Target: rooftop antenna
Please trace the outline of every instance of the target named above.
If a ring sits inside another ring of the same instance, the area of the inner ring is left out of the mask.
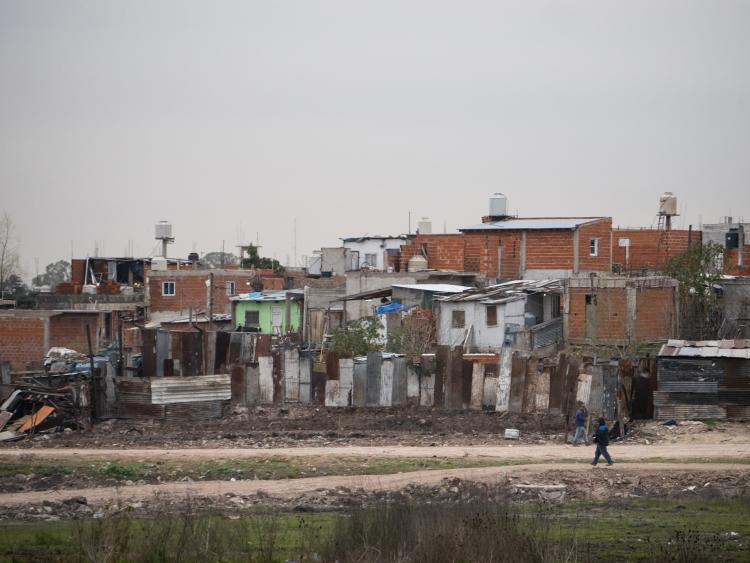
[[[161,257],[166,258],[167,256],[167,245],[174,242],[174,238],[172,235],[172,225],[167,221],[163,220],[155,225],[155,239],[161,241],[162,251]]]

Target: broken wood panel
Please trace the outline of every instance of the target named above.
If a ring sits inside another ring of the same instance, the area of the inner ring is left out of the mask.
[[[241,353],[242,345],[243,333],[231,333],[230,338],[228,354],[228,360],[229,364],[233,365],[241,363]]]
[[[283,355],[283,374],[284,396],[284,401],[289,402],[298,403],[300,396],[300,367],[299,352],[297,348],[289,348],[284,350]]]
[[[269,334],[254,334],[255,342],[255,350],[256,362],[259,357],[264,356],[270,356],[272,348],[272,336]]]
[[[450,370],[451,354],[451,350],[450,346],[441,345],[437,347],[435,359],[434,377],[434,407],[447,407],[446,397],[449,392],[447,388],[448,374]]]
[[[518,352],[514,352],[511,365],[511,380],[509,406],[509,411],[513,413],[521,413],[523,409],[523,402],[525,386],[526,370],[526,361]]]
[[[558,366],[550,366],[546,368],[549,374],[549,398],[548,411],[560,414],[562,390],[562,385]]]
[[[246,404],[258,404],[260,400],[259,368],[257,363],[245,367],[246,397]]]
[[[180,333],[172,333],[179,336],[182,340],[181,346],[182,352],[180,360],[182,376],[195,376],[203,374],[203,343],[202,334],[197,332],[184,332]]]
[[[284,400],[283,377],[281,353],[277,351],[272,353],[273,365],[273,404],[281,404]]]
[[[256,333],[241,333],[240,346],[240,363],[250,363],[255,361],[255,355]]]
[[[512,352],[510,348],[506,346],[501,350],[501,360],[498,373],[496,397],[495,410],[498,412],[508,412],[510,403],[511,376],[512,368]]]
[[[326,354],[326,374],[328,380],[339,380],[339,362],[340,356],[337,352],[329,351]]]
[[[536,409],[536,389],[538,377],[538,360],[535,358],[528,358],[526,366],[526,373],[524,385],[524,394],[522,412],[527,413],[533,413]]]
[[[550,371],[546,369],[538,373],[536,389],[535,410],[537,412],[548,412],[549,408],[550,386]]]
[[[419,390],[420,392],[419,375],[417,370],[410,366],[407,366],[406,378],[407,380],[407,401],[411,403],[419,403]]]
[[[591,383],[589,397],[589,402],[587,405],[590,414],[598,416],[603,416],[603,381],[602,368],[596,366],[592,366],[586,369],[591,375]]]
[[[237,365],[231,370],[231,401],[233,405],[242,405],[246,404],[246,391],[245,370],[243,366]]]
[[[340,406],[350,406],[352,392],[354,380],[354,360],[349,358],[344,358],[339,360],[339,382]]]
[[[340,406],[339,384],[339,380],[330,380],[326,382],[325,389],[325,401],[324,403],[326,407],[336,407]]]
[[[262,404],[273,404],[274,400],[274,361],[272,356],[258,357],[259,379],[259,386],[260,390],[259,397],[259,402]]]
[[[388,407],[392,406],[393,392],[393,381],[394,363],[392,359],[382,360],[381,369],[380,391],[379,406]]]
[[[213,365],[214,373],[222,373],[227,371],[227,366],[231,365],[228,360],[230,341],[230,333],[221,331],[216,333],[216,337],[214,359]]]
[[[434,393],[435,387],[435,376],[436,356],[431,354],[429,355],[423,355],[421,359],[421,366],[419,383],[420,385],[419,406],[432,407],[435,405],[435,397]]]
[[[591,405],[591,385],[592,375],[589,373],[580,373],[578,376],[577,390],[576,395],[576,403],[581,402],[586,405]]]
[[[407,378],[406,359],[403,357],[397,357],[393,359],[393,381],[392,404],[394,406],[404,406],[407,402]]]
[[[367,355],[367,373],[366,406],[379,406],[380,402],[380,393],[382,358],[381,354],[377,352],[369,352]]]
[[[308,405],[312,403],[312,359],[309,355],[305,355],[299,357],[299,399],[301,404]]]
[[[366,362],[356,362],[353,367],[352,406],[358,407],[362,407],[366,406],[366,401],[367,397],[366,393],[367,389],[367,373],[368,367]]]
[[[463,391],[464,371],[463,352],[463,348],[459,346],[451,348],[449,359],[449,366],[446,372],[445,389],[446,393],[445,400],[445,407],[453,409],[462,409],[464,404]]]
[[[484,385],[485,373],[484,364],[479,362],[469,362],[472,367],[471,388],[470,407],[471,409],[480,410],[482,409],[484,394]]]
[[[497,398],[497,384],[498,378],[485,375],[484,380],[482,403],[483,409],[494,409]]]

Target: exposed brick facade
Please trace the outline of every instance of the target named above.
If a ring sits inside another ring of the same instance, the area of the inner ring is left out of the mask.
[[[208,290],[206,284],[210,273],[213,273],[213,313],[231,313],[231,282],[235,287],[235,294],[251,292],[256,290],[248,284],[260,276],[264,290],[283,289],[283,278],[272,273],[263,276],[263,271],[232,269],[220,270],[207,270],[151,271],[148,276],[147,289],[149,312],[153,318],[154,313],[177,313],[187,315],[191,309],[195,312],[208,310]],[[174,282],[174,295],[164,295],[164,282]]]
[[[82,353],[88,353],[88,344],[86,334],[86,324],[91,327],[92,346],[98,351],[102,338],[104,326],[104,313],[82,313],[19,311],[12,311],[0,315],[0,361],[9,361],[14,371],[23,370],[41,363],[49,348],[54,347],[70,348]]]
[[[690,241],[697,244],[702,240],[700,231],[676,230],[667,231],[655,229],[614,229],[612,233],[613,255],[613,263],[617,271],[626,272],[651,271],[660,271],[669,259],[686,251]],[[619,245],[620,239],[629,239],[630,245],[626,258],[626,248]]]
[[[654,278],[652,282],[641,284],[636,281],[620,279],[610,283],[610,287],[569,287],[568,294],[567,335],[571,339],[591,339],[598,342],[618,342],[667,339],[675,336],[676,322],[676,283],[665,278]]]
[[[490,278],[516,279],[522,277],[528,270],[565,270],[572,271],[576,269],[575,241],[578,240],[578,271],[611,272],[611,218],[594,218],[590,222],[579,226],[577,230],[567,229],[533,229],[525,230],[469,231],[459,234],[417,235],[401,248],[401,269],[406,270],[410,258],[426,249],[428,268],[481,273]],[[590,256],[590,241],[593,237],[598,240],[597,256]]]

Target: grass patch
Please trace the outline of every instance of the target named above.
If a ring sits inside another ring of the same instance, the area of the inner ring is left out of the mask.
[[[667,561],[680,562],[712,560],[745,561],[750,530],[750,499],[625,499],[607,502],[580,502],[551,506],[511,506],[501,501],[493,502],[476,493],[470,500],[447,504],[390,503],[343,513],[280,513],[233,516],[210,514],[198,515],[188,506],[176,514],[167,512],[150,518],[130,518],[126,512],[102,519],[60,522],[0,524],[0,560],[69,561],[283,561],[287,559],[324,561],[400,562],[433,561]]]

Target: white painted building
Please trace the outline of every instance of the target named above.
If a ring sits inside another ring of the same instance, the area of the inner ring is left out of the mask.
[[[359,257],[358,265],[357,269],[367,268],[380,271],[387,271],[388,267],[388,255],[398,256],[401,245],[406,243],[407,237],[403,235],[398,236],[376,236],[346,237],[341,239],[345,248],[357,253]]]
[[[520,349],[532,349],[558,342],[562,339],[563,321],[560,307],[562,287],[557,280],[530,281],[519,280],[493,286],[484,289],[470,290],[453,296],[437,299],[438,319],[438,345],[464,346],[465,351],[486,352],[500,352],[505,345]]]

